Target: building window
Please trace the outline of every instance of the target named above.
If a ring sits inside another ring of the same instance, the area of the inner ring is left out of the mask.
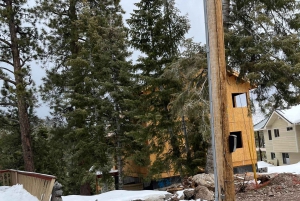
[[[232,100],[233,106],[234,108],[241,107],[247,107],[247,97],[246,93],[233,93],[232,96]]]
[[[289,131],[293,130],[293,127],[287,127],[287,131]]]
[[[243,146],[242,139],[242,135],[241,131],[236,131],[238,132],[230,132],[230,135],[236,135],[237,136],[236,140],[237,138],[236,144],[236,148],[242,148]]]
[[[271,160],[274,160],[276,156],[275,157],[275,153],[271,152]]]
[[[279,129],[274,129],[274,135],[275,137],[279,137]]]
[[[282,153],[283,163],[284,164],[289,164],[289,154],[287,153]]]
[[[272,140],[272,135],[271,130],[268,130],[269,141],[270,140]]]

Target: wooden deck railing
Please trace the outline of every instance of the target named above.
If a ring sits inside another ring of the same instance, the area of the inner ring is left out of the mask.
[[[50,197],[56,177],[55,176],[36,173],[10,169],[8,170],[0,170],[0,186],[10,186],[18,184],[22,184],[24,189],[25,189],[31,194],[36,197],[41,201],[49,201]]]

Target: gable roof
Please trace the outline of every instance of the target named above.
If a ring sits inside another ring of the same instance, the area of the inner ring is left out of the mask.
[[[296,105],[298,106],[293,106],[289,109],[281,110],[276,110],[275,112],[284,118],[291,123],[294,124],[300,123],[300,105]]]
[[[269,118],[268,116],[267,118],[266,118],[254,125],[254,131],[258,131],[264,129],[265,126]]]
[[[298,106],[292,106],[291,108],[282,110],[276,110],[268,117],[264,119],[258,123],[254,125],[254,131],[258,131],[261,130],[266,129],[267,124],[274,122],[275,119],[279,116],[283,118],[286,122],[293,124],[300,124],[300,105],[296,105]]]

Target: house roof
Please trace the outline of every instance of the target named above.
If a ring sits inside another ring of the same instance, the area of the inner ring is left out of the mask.
[[[275,121],[275,119],[279,116],[283,118],[286,121],[292,124],[300,124],[300,105],[296,105],[298,106],[292,106],[291,108],[282,110],[276,110],[268,117],[264,119],[258,123],[254,125],[254,131],[257,131],[265,129],[266,125]]]
[[[263,129],[265,126],[265,125],[267,122],[269,118],[270,117],[268,117],[264,119],[258,123],[254,125],[254,131],[258,131]]]
[[[277,113],[291,123],[295,124],[300,123],[300,105],[296,105],[298,106],[293,106],[289,109],[281,110],[276,110],[275,112]]]

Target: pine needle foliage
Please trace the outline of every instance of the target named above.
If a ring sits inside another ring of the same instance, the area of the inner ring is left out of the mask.
[[[137,59],[136,69],[137,70],[141,93],[140,98],[142,105],[139,105],[140,114],[136,123],[143,126],[137,131],[131,133],[133,137],[141,142],[148,142],[148,146],[144,148],[145,153],[156,155],[157,160],[152,164],[149,170],[149,176],[159,177],[160,173],[170,171],[172,168],[180,172],[182,168],[180,160],[177,160],[181,155],[180,149],[181,141],[175,130],[178,124],[172,116],[168,107],[173,94],[181,89],[177,82],[165,79],[160,77],[163,73],[167,65],[178,58],[179,52],[178,48],[189,28],[188,20],[186,16],[182,16],[179,11],[175,6],[175,2],[171,0],[164,1],[156,0],[151,1],[147,0],[142,0],[134,5],[138,8],[131,13],[131,18],[127,20],[129,27],[130,43],[133,48],[142,52],[144,54]],[[168,143],[169,148],[165,148]]]
[[[56,61],[55,65],[47,71],[47,76],[44,80],[46,85],[42,89],[45,99],[53,105],[53,113],[68,130],[62,137],[67,144],[65,148],[67,153],[69,184],[72,188],[73,193],[79,193],[80,186],[84,185],[85,179],[89,171],[101,171],[106,175],[112,166],[110,162],[112,158],[116,157],[119,171],[119,188],[122,188],[122,177],[123,161],[131,151],[132,141],[125,133],[132,127],[131,112],[130,108],[134,106],[134,80],[132,74],[131,64],[125,59],[130,55],[127,49],[126,30],[122,22],[122,10],[118,0],[112,1],[86,1],[72,0],[60,2],[59,7],[56,1],[43,1],[43,9],[50,18],[48,25],[50,29],[48,38],[49,44],[56,43],[56,45],[48,47],[48,51],[53,53],[53,57]]]
[[[256,0],[254,1],[244,0],[242,1],[230,1],[228,22],[224,22],[226,29],[225,39],[227,62],[228,68],[239,72],[241,77],[246,76],[250,79],[251,83],[255,84],[257,87],[254,91],[262,109],[272,109],[281,108],[300,103],[299,94],[300,79],[299,56],[299,36],[298,34],[300,26],[299,15],[299,1],[290,0],[290,1],[281,0],[275,1]]]

